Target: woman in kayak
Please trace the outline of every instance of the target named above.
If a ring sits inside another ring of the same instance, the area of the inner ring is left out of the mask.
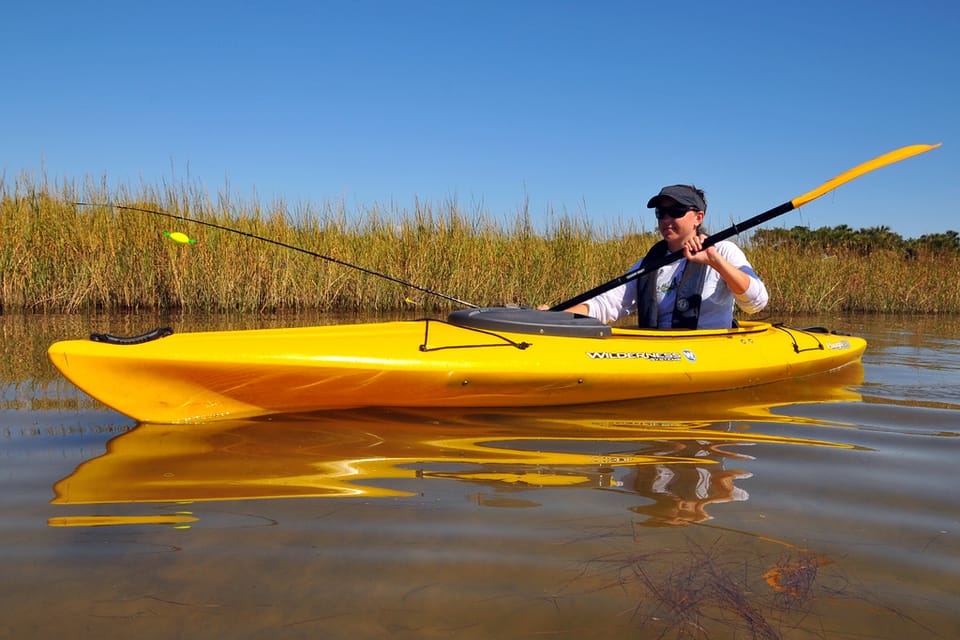
[[[640,328],[681,329],[715,329],[735,326],[733,316],[734,304],[749,315],[762,310],[768,302],[768,292],[740,248],[730,241],[721,241],[703,250],[702,243],[708,237],[699,231],[707,208],[704,192],[691,185],[674,185],[663,188],[646,206],[655,210],[662,241],[655,244],[644,258],[629,270],[633,271],[647,261],[682,249],[685,257],[648,274],[565,310],[595,317],[608,324],[636,312]]]

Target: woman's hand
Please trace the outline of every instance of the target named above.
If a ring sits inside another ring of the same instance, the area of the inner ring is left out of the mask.
[[[718,258],[723,259],[717,252],[713,245],[704,250],[703,243],[707,236],[703,234],[695,234],[683,244],[684,256],[688,261],[712,266],[716,266]]]
[[[719,253],[713,245],[704,250],[702,245],[707,236],[701,233],[690,238],[684,245],[684,256],[688,261],[707,265],[716,270],[720,275],[734,294],[739,295],[747,291],[750,283],[750,276],[734,266]]]

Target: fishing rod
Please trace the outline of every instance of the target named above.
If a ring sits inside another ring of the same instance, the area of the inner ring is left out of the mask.
[[[125,211],[132,211],[157,215],[180,221],[192,223],[236,234],[299,252],[371,275],[462,305],[473,308],[478,308],[478,306],[449,295],[429,289],[389,275],[316,252],[280,241],[211,222],[179,215],[156,209],[115,204],[103,203],[73,202],[76,206],[97,207],[107,207]]]
[[[931,145],[913,145],[894,150],[863,163],[835,177],[816,188],[804,194],[740,223],[731,226],[706,238],[702,244],[702,251],[719,242],[800,207],[818,198],[844,184],[877,169],[926,152],[939,147],[940,143]],[[646,261],[631,271],[552,307],[550,311],[560,311],[587,301],[609,290],[655,271],[684,257],[684,251],[680,249],[660,258]]]

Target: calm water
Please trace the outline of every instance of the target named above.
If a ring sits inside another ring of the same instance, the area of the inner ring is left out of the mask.
[[[821,377],[735,392],[591,407],[512,411],[373,411],[285,417],[189,427],[140,425],[101,407],[58,378],[42,356],[48,342],[97,330],[152,329],[148,318],[0,318],[5,351],[0,412],[0,559],[0,637],[21,638],[613,638],[960,638],[960,454],[960,321],[940,318],[817,318],[813,322],[864,335],[871,342],[862,365]]]

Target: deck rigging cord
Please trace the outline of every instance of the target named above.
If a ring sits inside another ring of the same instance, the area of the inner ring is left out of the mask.
[[[307,249],[280,241],[222,225],[207,221],[171,213],[157,209],[109,203],[78,202],[72,203],[77,206],[111,208],[123,211],[131,211],[151,214],[185,222],[188,222],[237,234],[252,239],[258,240],[302,253],[343,266],[351,268],[369,275],[373,275],[427,294],[433,295],[467,307],[478,308],[478,306],[460,299],[392,276]]]

